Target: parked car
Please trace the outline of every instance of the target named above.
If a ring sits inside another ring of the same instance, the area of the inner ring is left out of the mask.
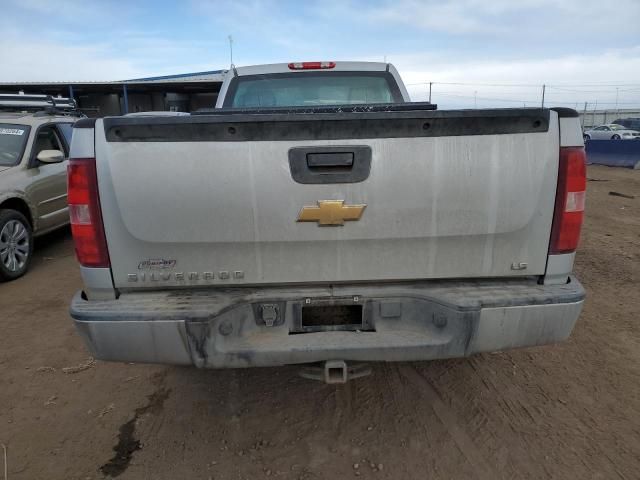
[[[618,119],[613,122],[615,124],[620,125],[630,130],[640,131],[640,118],[627,118],[623,119]]]
[[[616,124],[608,124],[595,127],[584,132],[583,137],[585,141],[592,140],[629,140],[640,139],[640,132],[634,130],[630,130],[623,126]]]
[[[395,68],[386,63],[312,62],[233,68],[225,77],[216,108],[202,115],[114,117],[81,120],[75,125],[69,171],[69,201],[72,230],[85,288],[74,296],[69,312],[92,355],[103,360],[194,365],[208,368],[266,366],[323,362],[322,369],[304,373],[336,384],[363,372],[347,362],[429,360],[556,342],[568,338],[583,306],[584,288],[571,273],[583,217],[585,193],[585,155],[578,114],[574,110],[533,108],[437,111],[431,103],[412,103]]]
[[[24,274],[29,267],[33,248],[33,238],[65,225],[69,223],[67,200],[66,171],[73,126],[79,115],[75,110],[75,106],[67,99],[55,99],[42,95],[0,95],[0,281],[13,280]]]

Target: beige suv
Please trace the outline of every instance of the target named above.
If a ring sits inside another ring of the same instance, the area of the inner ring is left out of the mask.
[[[66,169],[73,124],[79,116],[68,106],[60,108],[60,99],[42,96],[10,95],[0,95],[0,281],[16,279],[27,271],[32,255],[34,237],[68,224],[66,181]]]

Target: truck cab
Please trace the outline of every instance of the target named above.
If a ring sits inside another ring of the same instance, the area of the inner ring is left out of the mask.
[[[274,64],[232,68],[227,71],[216,102],[216,108],[304,107],[330,105],[402,103],[410,101],[409,95],[395,67],[391,64],[371,62],[294,62],[286,64]]]

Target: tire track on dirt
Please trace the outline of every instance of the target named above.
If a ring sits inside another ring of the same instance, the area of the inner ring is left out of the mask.
[[[383,364],[375,371],[377,372],[381,370],[380,375],[384,380],[391,395],[391,401],[395,411],[390,415],[392,428],[395,434],[391,437],[399,441],[401,445],[405,445],[405,439],[409,432],[404,428],[400,428],[400,425],[406,424],[406,414],[415,407],[407,405],[406,397],[399,394],[404,391],[405,386],[403,385],[397,372],[397,367],[389,364]],[[411,474],[409,470],[403,463],[402,467],[402,475],[397,478],[411,478]],[[423,467],[430,475],[434,473],[433,465],[422,463]],[[421,432],[424,435],[426,431],[423,428]]]
[[[487,356],[476,356],[465,360],[454,377],[442,383],[438,389],[425,372],[415,366],[406,367],[416,373],[415,380],[421,380],[440,400],[441,404],[457,418],[457,425],[462,428],[461,421],[465,424],[465,436],[479,448],[483,457],[493,470],[500,472],[503,478],[538,478],[544,470],[539,459],[532,457],[531,452],[536,447],[530,444],[542,432],[547,432],[547,436],[553,435],[554,426],[549,424],[543,411],[535,410],[538,397],[528,390],[524,391],[514,381],[514,369],[519,369],[539,377],[535,363],[530,356],[526,356],[524,364],[518,363],[506,352],[495,355]],[[547,398],[546,392],[532,379],[531,383],[526,382],[526,386],[540,393],[539,397]],[[442,398],[445,396],[455,401],[449,408]]]
[[[453,440],[464,457],[478,474],[478,478],[495,479],[501,477],[485,459],[485,455],[478,449],[473,441],[459,424],[456,415],[447,407],[431,384],[412,367],[407,365],[401,365],[397,367],[398,373],[409,382],[429,404],[435,414],[445,427]]]

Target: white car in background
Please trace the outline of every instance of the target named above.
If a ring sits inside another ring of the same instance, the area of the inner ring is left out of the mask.
[[[640,139],[640,132],[628,129],[623,126],[615,124],[606,124],[587,130],[583,134],[584,141],[591,140],[621,140],[619,139],[627,140]]]

